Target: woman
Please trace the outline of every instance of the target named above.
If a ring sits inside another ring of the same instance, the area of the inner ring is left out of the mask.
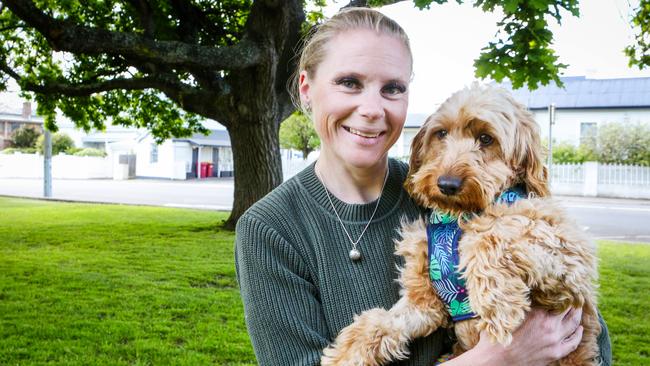
[[[236,244],[237,271],[249,333],[260,365],[319,365],[322,350],[342,329],[353,321],[353,316],[373,307],[390,308],[399,298],[395,267],[400,261],[393,254],[396,231],[402,218],[412,220],[422,213],[401,188],[408,168],[404,164],[387,158],[388,151],[398,138],[406,118],[408,102],[408,88],[412,70],[412,57],[407,36],[397,24],[377,11],[366,9],[349,9],[338,14],[320,26],[307,42],[301,54],[297,83],[300,105],[312,118],[321,141],[321,152],[317,162],[280,186],[249,209],[238,222]],[[543,365],[567,354],[577,347],[581,334],[580,311],[553,316],[541,311],[532,311],[524,325],[515,333],[513,344],[507,349],[492,344],[483,337],[476,348],[447,363],[449,365],[509,364]],[[448,349],[449,340],[445,330],[440,330],[426,338],[417,340],[410,346],[411,355],[404,365],[431,365],[440,354]]]

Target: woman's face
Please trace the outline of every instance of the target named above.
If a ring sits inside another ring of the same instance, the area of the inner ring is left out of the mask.
[[[315,128],[321,139],[321,155],[330,163],[347,165],[358,168],[371,167],[383,162],[389,149],[399,137],[407,114],[408,98],[408,89],[411,73],[411,58],[408,50],[401,40],[393,36],[360,29],[344,32],[331,39],[326,46],[326,55],[311,77],[304,70],[300,75],[300,94],[302,103],[310,106]]]

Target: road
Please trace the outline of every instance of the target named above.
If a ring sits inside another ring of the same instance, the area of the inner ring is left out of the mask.
[[[208,179],[181,181],[146,179],[124,180],[97,179],[85,180],[54,180],[52,184],[52,198],[62,200],[149,205],[220,210],[232,210],[234,187],[232,179]],[[38,179],[0,179],[0,195],[43,198],[43,181]]]
[[[141,179],[123,181],[101,180],[53,180],[53,198],[63,200],[150,205],[215,210],[230,210],[232,206],[234,188],[232,179],[216,179],[180,181]],[[598,239],[603,239],[650,243],[650,200],[637,200],[557,196],[556,199],[567,209],[571,216],[593,236]],[[43,190],[42,181],[35,179],[0,179],[0,195],[41,198]]]

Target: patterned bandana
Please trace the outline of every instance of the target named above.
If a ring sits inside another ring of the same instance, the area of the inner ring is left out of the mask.
[[[454,322],[465,320],[476,316],[471,310],[467,291],[465,285],[465,280],[461,278],[458,269],[459,260],[458,249],[458,243],[462,233],[458,225],[458,217],[435,210],[430,213],[427,226],[428,248],[430,268],[430,277],[438,294],[446,305],[448,311]],[[494,202],[511,204],[519,199],[527,197],[525,190],[522,186],[516,186],[503,192]],[[464,220],[469,219],[464,216]]]

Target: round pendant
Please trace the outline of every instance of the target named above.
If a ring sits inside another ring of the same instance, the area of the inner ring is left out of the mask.
[[[353,248],[349,253],[349,258],[353,261],[358,261],[361,257],[361,253],[355,248]]]

